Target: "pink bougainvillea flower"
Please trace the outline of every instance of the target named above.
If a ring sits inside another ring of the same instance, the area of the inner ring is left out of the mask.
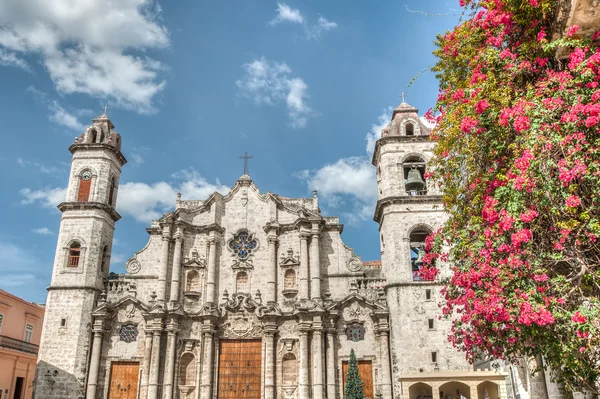
[[[566,205],[571,208],[575,208],[579,206],[581,204],[581,200],[578,196],[574,195],[572,195],[566,199]]]
[[[571,319],[573,322],[578,323],[585,323],[587,320],[587,318],[582,314],[578,311],[576,311],[573,315]]]
[[[578,25],[573,25],[571,26],[570,26],[566,33],[567,38],[568,37],[571,37],[579,30],[580,26]]]

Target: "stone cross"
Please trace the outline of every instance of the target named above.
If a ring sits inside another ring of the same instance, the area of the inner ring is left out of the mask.
[[[249,156],[247,152],[245,152],[245,155],[238,158],[244,159],[244,175],[249,175],[248,162],[249,159],[253,158],[253,156]]]
[[[405,103],[405,98],[406,94],[403,92],[401,93],[402,103]]]
[[[105,105],[104,108],[104,114],[106,114],[107,110],[107,109],[111,108],[107,105]]]

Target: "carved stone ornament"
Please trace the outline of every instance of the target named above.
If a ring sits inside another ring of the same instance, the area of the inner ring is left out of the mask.
[[[355,322],[357,323],[351,323],[346,326],[345,332],[348,339],[354,342],[358,342],[359,341],[364,340],[365,333],[365,329],[362,323]]]
[[[366,316],[370,313],[366,309],[362,309],[358,304],[357,302],[354,302],[351,306],[345,309],[348,321],[349,320],[356,320],[360,319],[364,316]]]
[[[135,259],[131,258],[126,264],[126,269],[129,274],[136,274],[141,270],[141,266],[140,262]]]
[[[120,329],[119,332],[120,341],[123,341],[127,343],[133,342],[137,340],[138,332],[137,325],[131,324],[123,324]]]
[[[223,336],[225,338],[258,338],[262,336],[262,327],[257,321],[255,316],[242,312],[243,313],[234,314],[229,317],[229,321],[224,325]]]
[[[356,256],[353,257],[347,261],[346,265],[348,269],[352,272],[357,272],[361,270],[363,266],[360,258]]]

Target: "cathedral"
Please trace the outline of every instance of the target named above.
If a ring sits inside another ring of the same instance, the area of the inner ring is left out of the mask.
[[[365,399],[493,399],[535,396],[536,383],[502,364],[474,367],[447,341],[451,321],[440,317],[441,289],[450,272],[447,264],[435,280],[424,280],[419,273],[426,236],[446,221],[439,190],[427,181],[425,173],[433,153],[428,128],[420,121],[417,109],[403,102],[394,111],[375,148],[372,162],[377,171],[378,199],[373,219],[379,226],[381,260],[364,261],[342,241],[343,220],[321,214],[317,191],[310,198],[290,198],[267,191],[262,193],[247,172],[239,178],[225,196],[216,192],[207,198],[176,198],[174,210],[153,221],[147,229],[148,239],[146,246],[130,254],[125,274],[112,273],[109,269],[115,223],[121,218],[116,210],[121,168],[127,162],[122,152],[122,139],[105,113],[97,119],[69,148],[73,156],[66,199],[58,207],[62,215],[35,379],[35,398],[191,399],[342,399],[351,349],[356,353]]]

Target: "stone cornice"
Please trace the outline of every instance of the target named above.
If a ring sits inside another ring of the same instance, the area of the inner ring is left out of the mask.
[[[127,160],[118,148],[112,145],[103,143],[74,143],[69,147],[69,151],[73,154],[77,151],[82,150],[86,151],[93,150],[108,150],[113,153],[122,166],[126,164]]]
[[[70,210],[84,210],[93,209],[102,210],[109,214],[114,222],[118,221],[121,217],[117,211],[111,206],[107,204],[99,202],[61,202],[57,208],[62,212]]]
[[[389,136],[383,137],[377,140],[372,158],[372,164],[377,167],[377,161],[379,154],[381,145],[394,142],[403,143],[423,143],[432,142],[428,135],[414,136],[393,136]]]
[[[407,196],[396,196],[383,198],[378,201],[376,207],[374,215],[374,219],[377,223],[381,223],[382,212],[384,207],[387,205],[396,204],[421,204],[425,203],[442,204],[442,195],[427,195],[411,196],[405,195]]]

